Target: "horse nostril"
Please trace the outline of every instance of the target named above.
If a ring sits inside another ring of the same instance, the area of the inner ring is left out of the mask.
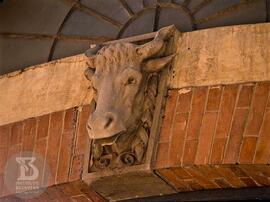
[[[111,117],[107,117],[106,123],[104,127],[105,129],[109,127],[113,121],[113,118]]]

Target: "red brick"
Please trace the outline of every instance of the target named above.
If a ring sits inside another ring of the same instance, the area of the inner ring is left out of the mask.
[[[8,148],[7,159],[6,157],[6,162],[10,160],[10,159],[16,155],[17,156],[19,156],[22,148],[21,144],[15,144],[17,145],[12,145],[12,146]],[[4,186],[3,193],[3,195],[7,195],[14,194],[10,192],[12,191],[7,188],[7,187]],[[19,172],[19,164],[14,165],[17,167],[13,170],[17,170]],[[20,174],[18,173],[17,173],[18,176]]]
[[[240,150],[241,142],[242,142],[243,134],[245,127],[246,121],[248,114],[248,110],[246,109],[237,109],[234,116],[232,126],[228,143],[227,148],[225,152],[225,156],[223,162],[226,163],[235,163],[237,162]]]
[[[190,179],[193,177],[182,168],[180,167],[175,167],[170,169],[172,169],[172,170],[176,175],[179,179]]]
[[[106,200],[104,199],[96,192],[94,190],[91,186],[84,184],[86,183],[81,182],[80,185],[80,189],[87,197],[90,200],[94,202],[105,202]]]
[[[80,189],[80,184],[82,183],[79,179],[78,181],[74,181],[70,183],[66,183],[58,185],[58,188],[62,190],[62,193],[63,191],[66,195],[71,196],[82,195],[83,193]]]
[[[211,164],[218,164],[222,163],[222,161],[224,153],[225,145],[226,147],[227,138],[215,138],[213,143],[211,155],[211,161],[210,159]]]
[[[216,184],[210,181],[207,176],[205,176],[201,173],[200,172],[196,167],[185,167],[184,169],[191,175],[192,175],[195,180],[196,178],[196,180],[200,185],[206,189],[210,189],[219,188]]]
[[[229,169],[238,177],[248,177],[248,175],[237,165],[229,165],[228,168]]]
[[[0,198],[2,195],[2,194],[4,187],[4,175],[2,174],[0,174]],[[1,198],[0,199],[1,202]]]
[[[217,126],[216,137],[220,137],[219,138],[223,137],[227,137],[229,133],[230,129],[231,122],[234,109],[237,96],[238,89],[238,85],[229,85],[224,87],[223,94],[221,102],[219,118]]]
[[[22,148],[21,144],[16,144],[18,145],[13,145],[8,148],[7,160],[13,156],[13,155],[17,155],[20,154],[20,153],[22,149]]]
[[[188,119],[188,114],[184,113],[179,113],[181,114],[176,114],[172,132],[172,138],[170,144],[169,161],[169,165],[173,167],[174,166],[181,165],[181,160],[183,153],[184,140],[185,138],[186,127]]]
[[[9,125],[3,125],[5,126],[0,126],[0,147],[7,147],[9,139],[11,132],[11,126]]]
[[[38,117],[37,118],[37,139],[45,137],[48,135],[48,130],[50,118],[50,114],[46,115],[45,115]]]
[[[196,180],[184,180],[185,184],[187,184],[187,185],[190,189],[195,191],[198,190],[203,190],[204,189],[199,183],[198,184]]]
[[[220,86],[214,86],[216,87],[211,87],[209,91],[208,99],[207,104],[206,111],[217,111],[219,109],[220,101],[222,93],[222,87]]]
[[[187,140],[197,139],[198,137],[204,111],[206,101],[207,93],[208,92],[207,87],[199,87],[194,89],[193,97],[192,102],[190,116],[189,120],[190,120],[187,127]]]
[[[268,99],[267,108],[270,108],[270,99]]]
[[[167,99],[165,113],[164,118],[162,124],[161,131],[160,135],[159,142],[168,142],[170,138],[170,136],[171,126],[175,110],[178,95],[178,91],[176,90],[169,90],[168,93],[168,97]]]
[[[87,143],[88,140],[89,142],[89,138],[87,133],[77,133],[76,139],[76,143],[75,154],[78,155],[84,154],[86,145]]]
[[[270,121],[270,110],[267,110],[264,116],[264,121],[262,126],[261,133],[259,137],[258,142],[254,163],[259,164],[259,163],[266,164],[270,159]]]
[[[73,149],[75,145],[75,137],[77,118],[77,111],[72,108],[73,109],[70,109],[66,110],[64,121],[64,127],[61,140],[61,146],[59,156],[58,168],[57,175],[57,184],[66,182],[68,181],[68,177],[71,164],[71,158],[73,153]]]
[[[43,159],[44,160],[44,164],[45,162],[47,163],[46,158],[47,139],[45,138],[41,139],[40,139],[36,141],[35,145],[34,154]],[[39,169],[39,174],[40,172],[39,176],[38,181],[43,183],[43,181],[44,169]],[[45,169],[49,169],[50,171],[50,166],[49,168],[47,164],[46,164],[46,165]],[[48,186],[45,181],[44,184],[46,186]],[[44,168],[44,165],[43,166]]]
[[[176,113],[185,113],[189,112],[191,103],[192,91],[192,89],[190,88],[186,89],[181,89],[177,92],[179,93],[177,106]]]
[[[255,153],[257,141],[257,137],[244,137],[243,140],[241,149],[239,159],[239,163],[243,164],[248,163],[252,163]]]
[[[47,192],[51,196],[51,200],[53,200],[57,199],[57,201],[62,202],[72,202],[71,198],[63,193],[57,186],[54,186],[47,188],[48,189]]]
[[[241,89],[239,96],[237,107],[249,107],[252,99],[253,89],[254,91],[254,85],[243,85],[242,84]]]
[[[229,182],[232,187],[237,188],[244,187],[245,185],[229,168],[224,167],[220,166],[216,166],[216,171],[225,179]]]
[[[243,181],[243,183],[245,183],[247,187],[252,187],[259,186],[255,183],[257,182],[253,182],[255,181],[249,177],[240,177],[241,181]]]
[[[268,164],[270,161],[270,149],[269,151],[270,145],[270,141],[269,137],[261,137],[258,141],[258,143],[255,155],[254,163],[257,164]]]
[[[254,166],[250,165],[241,165],[241,169],[245,171],[256,183],[262,186],[269,186],[270,184],[270,180],[265,176],[258,170],[256,170],[256,168]]]
[[[194,163],[196,155],[198,143],[198,140],[188,140],[185,142],[184,153],[182,163],[184,165],[192,165]]]
[[[72,197],[72,201],[75,202],[89,202],[89,199],[87,198],[83,195],[79,196],[76,196]]]
[[[202,175],[206,176],[210,179],[212,180],[217,178],[221,178],[221,175],[218,173],[213,165],[197,165],[192,167],[197,168],[197,170],[199,170]]]
[[[63,121],[64,115],[63,111],[59,112],[56,112],[51,114],[51,117],[49,131],[48,148],[46,158],[47,163],[50,168],[51,173],[50,176],[49,181],[49,185],[51,185],[55,183],[55,177],[56,177],[58,161],[59,147],[61,147],[60,143],[63,126]]]
[[[74,131],[75,126],[76,128],[77,116],[77,110],[76,110],[73,108],[66,110],[64,121],[64,130],[65,134],[67,132]]]
[[[79,180],[81,177],[81,176],[83,169],[84,155],[76,155],[78,156],[74,156],[72,160],[70,176],[69,177],[69,181]]]
[[[72,150],[74,146],[74,131],[69,131],[71,132],[67,132],[63,133],[62,138],[60,151],[59,156],[58,168],[57,175],[57,184],[63,183],[68,181],[68,177],[70,168],[70,163],[72,155]],[[75,131],[75,128],[74,129]]]
[[[24,123],[25,123],[24,128],[23,138],[22,151],[28,152],[32,152],[34,147],[35,138],[36,134],[36,119],[34,118],[29,118],[31,119],[27,119]]]
[[[217,179],[215,179],[214,182],[221,188],[230,188],[231,187],[229,183],[225,180],[221,178]]]
[[[210,152],[212,140],[213,135],[214,137],[215,128],[216,124],[217,114],[216,112],[206,112],[203,118],[200,134],[199,137],[199,142],[196,156],[195,160],[195,164],[204,164],[208,163],[208,160]]]
[[[49,195],[46,191],[44,192],[40,195],[39,194],[38,198],[35,198],[40,202],[44,202],[42,201],[46,202],[44,201],[50,201],[50,199]]]
[[[23,122],[20,122],[13,124],[11,128],[11,132],[10,145],[14,145],[18,144],[22,142],[23,124]]]
[[[79,113],[79,117],[78,122],[79,120],[78,127],[76,138],[75,154],[78,155],[84,154],[85,150],[86,142],[89,140],[88,135],[86,128],[87,121],[89,117],[90,113],[90,106],[88,105],[83,107],[81,112]]]
[[[170,169],[161,169],[157,171],[160,176],[168,182],[168,183],[173,185],[177,190],[182,191],[187,191],[188,189],[183,181],[176,176],[174,172]]]
[[[158,146],[157,154],[156,163],[155,167],[158,168],[162,168],[167,167],[169,166],[168,161],[169,163],[169,143],[159,143]]]
[[[270,165],[269,164],[267,165],[253,165],[253,169],[254,169],[261,172],[264,176],[269,177],[270,177]]]
[[[253,102],[251,107],[250,112],[247,123],[247,127],[245,135],[249,136],[253,135],[254,136],[258,136],[259,134],[260,128],[262,124],[263,115],[264,113],[267,102],[268,95],[269,89],[269,84],[264,83],[260,83],[256,85]]]
[[[6,148],[0,148],[0,155],[1,153],[0,158],[0,174],[4,172],[5,164],[6,166],[7,155],[8,149]]]

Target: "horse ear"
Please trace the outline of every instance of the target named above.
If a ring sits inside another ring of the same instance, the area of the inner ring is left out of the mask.
[[[150,72],[157,72],[164,68],[166,65],[170,63],[175,56],[175,54],[172,55],[156,59],[152,59],[148,60],[142,65],[143,71]]]
[[[84,72],[85,77],[89,80],[91,80],[91,79],[94,74],[95,70],[92,68],[88,67]]]

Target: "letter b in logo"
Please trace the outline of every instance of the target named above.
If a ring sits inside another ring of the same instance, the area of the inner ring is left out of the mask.
[[[25,180],[32,181],[37,179],[39,175],[39,171],[37,167],[34,164],[34,163],[36,160],[36,158],[34,157],[17,157],[16,160],[20,165],[20,175],[17,180]]]

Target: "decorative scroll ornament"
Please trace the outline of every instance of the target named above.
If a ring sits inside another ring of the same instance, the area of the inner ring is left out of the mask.
[[[88,136],[92,139],[90,167],[90,171],[98,171],[106,169],[116,169],[143,163],[145,153],[147,148],[155,107],[155,103],[158,90],[159,75],[158,72],[168,64],[175,55],[163,56],[166,46],[166,42],[170,37],[174,30],[174,26],[168,26],[158,31],[153,41],[140,46],[129,43],[115,43],[101,48],[99,46],[86,52],[89,66],[85,72],[85,76],[91,81],[95,94],[93,101],[95,104],[95,110],[91,113],[87,124]]]

